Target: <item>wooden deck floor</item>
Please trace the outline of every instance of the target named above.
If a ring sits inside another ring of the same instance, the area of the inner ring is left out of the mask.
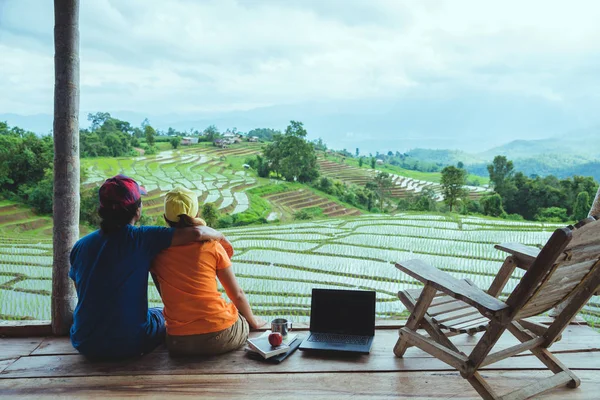
[[[139,359],[116,363],[90,363],[73,350],[67,338],[0,338],[0,398],[21,397],[37,398],[44,397],[75,398],[106,397],[121,398],[139,395],[161,398],[191,397],[230,399],[235,398],[276,398],[281,399],[312,398],[395,398],[478,399],[477,393],[453,369],[415,348],[409,349],[403,359],[396,358],[392,352],[397,336],[397,329],[378,329],[371,354],[359,356],[318,356],[298,351],[280,365],[274,365],[248,359],[242,350],[218,357],[181,359],[170,358],[163,347]],[[560,341],[550,349],[581,378],[582,384],[578,389],[560,388],[544,394],[543,399],[600,399],[600,334],[586,326],[570,325]],[[500,393],[504,394],[550,374],[532,355],[525,353],[490,366],[483,373]],[[468,351],[474,346],[477,337],[461,336],[453,339],[461,350]],[[517,340],[507,333],[500,341],[497,349],[515,344]]]

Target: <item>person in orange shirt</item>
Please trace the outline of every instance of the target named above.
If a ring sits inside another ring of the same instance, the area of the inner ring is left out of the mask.
[[[171,355],[203,355],[224,353],[238,348],[246,343],[249,331],[265,325],[264,321],[254,316],[244,292],[237,281],[231,265],[232,249],[229,245],[230,255],[218,241],[211,241],[165,249],[154,258],[151,270],[156,279],[163,302],[167,333],[166,344]],[[165,220],[171,227],[182,228],[207,224],[198,215],[198,197],[190,190],[178,187],[165,195]],[[226,302],[217,289],[216,277],[220,281],[232,303]]]

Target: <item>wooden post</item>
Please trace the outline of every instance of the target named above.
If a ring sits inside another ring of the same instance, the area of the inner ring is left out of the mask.
[[[593,202],[588,216],[600,216],[600,186]]]
[[[68,275],[70,266],[69,256],[71,248],[79,237],[79,213],[80,203],[79,184],[80,176],[78,115],[79,111],[79,33],[78,29],[79,9],[79,0],[54,0],[55,22],[54,34],[55,54],[54,122],[53,126],[54,146],[53,249],[52,316],[52,330],[54,335],[68,335],[72,322],[72,318],[76,297],[73,285]]]

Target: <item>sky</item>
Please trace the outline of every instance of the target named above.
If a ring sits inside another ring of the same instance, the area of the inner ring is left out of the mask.
[[[159,125],[202,128],[214,121],[222,130],[233,125],[245,130],[259,126],[282,128],[289,119],[304,121],[311,137],[321,136],[336,147],[375,149],[385,146],[397,148],[443,146],[475,151],[517,138],[536,139],[600,124],[600,1],[515,1],[287,0],[203,0],[81,0],[80,19],[81,113],[104,111],[131,118],[138,124],[145,116]],[[53,104],[53,1],[44,0],[0,0],[0,114],[51,115]]]

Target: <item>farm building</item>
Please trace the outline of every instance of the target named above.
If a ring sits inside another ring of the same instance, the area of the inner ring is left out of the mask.
[[[377,165],[383,165],[384,163],[384,161],[380,159],[377,159],[376,162]]]
[[[181,145],[188,145],[197,144],[198,142],[198,138],[190,137],[183,137],[181,141]]]
[[[253,136],[248,138],[248,142],[258,142],[259,140],[260,139],[256,136]]]

